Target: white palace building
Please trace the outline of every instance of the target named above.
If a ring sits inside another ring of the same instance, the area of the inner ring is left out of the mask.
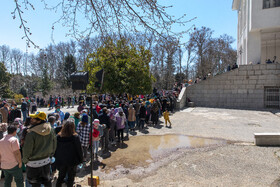
[[[195,106],[206,107],[232,108],[261,110],[269,108],[275,108],[280,109],[280,0],[233,0],[232,9],[238,11],[238,36],[237,38],[238,68],[210,78],[203,81],[197,84],[192,85],[185,88],[185,92],[180,93],[181,99],[179,107],[182,108],[187,100],[191,100]]]
[[[238,41],[237,46],[238,58],[237,63],[240,65],[256,64],[261,63],[261,64],[277,62],[280,63],[280,0],[233,0],[232,9],[237,10],[238,14]]]

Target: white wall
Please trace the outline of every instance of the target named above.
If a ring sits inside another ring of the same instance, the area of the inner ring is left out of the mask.
[[[251,62],[254,64],[261,62],[261,33],[259,32],[250,32],[247,39],[247,55],[246,64],[249,64]]]
[[[253,0],[251,11],[252,11],[252,15],[250,16],[251,22],[249,31],[258,31],[263,29],[276,28],[280,28],[280,7],[271,8],[265,9],[263,9],[263,0]]]

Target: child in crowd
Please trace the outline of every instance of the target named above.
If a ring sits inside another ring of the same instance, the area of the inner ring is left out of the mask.
[[[93,136],[92,140],[93,144],[93,151],[94,157],[97,161],[98,159],[98,154],[97,156],[98,152],[99,145],[100,135],[99,127],[100,125],[100,121],[97,119],[95,119],[93,123],[93,132],[92,136]]]
[[[170,122],[168,109],[167,108],[163,114],[165,121],[165,127],[167,127],[167,123],[168,121],[170,125],[169,128],[171,128],[171,122]]]
[[[50,124],[52,128],[56,128],[57,126],[56,121],[56,117],[54,116],[50,116],[48,119],[48,121]]]

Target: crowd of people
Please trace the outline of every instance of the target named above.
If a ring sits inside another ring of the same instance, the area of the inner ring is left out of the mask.
[[[171,128],[171,123],[169,119],[169,111],[173,112],[175,105],[175,96],[171,94],[163,96],[159,94],[131,97],[126,94],[117,96],[103,94],[98,97],[96,96],[92,97],[94,100],[91,111],[89,105],[91,98],[87,98],[82,95],[79,98],[79,105],[76,112],[72,114],[63,111],[60,98],[53,99],[50,95],[50,107],[55,109],[48,114],[37,110],[29,112],[26,101],[22,98],[21,111],[17,108],[15,103],[10,104],[5,101],[0,101],[0,112],[2,115],[2,122],[0,126],[0,159],[1,165],[5,178],[5,187],[11,186],[13,176],[18,187],[23,186],[24,181],[22,172],[26,172],[26,186],[30,186],[34,187],[43,185],[48,187],[52,185],[51,182],[54,174],[58,169],[58,175],[56,186],[61,186],[66,180],[67,186],[73,186],[77,168],[82,169],[84,163],[88,161],[89,157],[89,149],[91,144],[93,151],[93,158],[98,161],[99,157],[110,153],[110,148],[118,145],[122,145],[124,140],[129,140],[129,135],[134,133],[138,130],[144,132],[148,125],[153,126],[159,126],[159,117],[164,116],[166,127]],[[91,121],[93,121],[93,128],[91,132]]]

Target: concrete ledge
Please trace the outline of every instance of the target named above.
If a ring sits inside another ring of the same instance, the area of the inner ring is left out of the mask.
[[[255,141],[255,145],[260,146],[280,146],[280,133],[254,133]]]

